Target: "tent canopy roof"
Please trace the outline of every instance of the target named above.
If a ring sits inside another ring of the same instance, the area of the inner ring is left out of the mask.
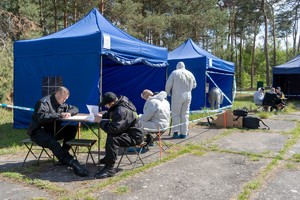
[[[117,62],[128,65],[135,64],[141,62],[147,65],[160,66],[167,66],[167,56],[168,52],[166,48],[158,47],[144,42],[133,37],[112,24],[102,16],[96,8],[94,8],[82,19],[76,23],[60,31],[47,36],[36,39],[28,40],[22,40],[15,42],[15,57],[40,56],[59,54],[94,53],[106,55]]]
[[[273,67],[273,74],[300,74],[300,54],[294,58],[286,63]]]
[[[234,63],[223,60],[215,56],[201,48],[192,41],[192,39],[188,39],[180,46],[168,54],[168,60],[178,60],[183,59],[194,58],[207,57],[207,58],[212,60],[212,64],[210,67],[208,62],[206,67],[208,70],[225,72],[230,73],[234,73]]]

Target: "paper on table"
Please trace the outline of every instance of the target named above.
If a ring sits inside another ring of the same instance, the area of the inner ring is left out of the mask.
[[[95,116],[97,116],[99,111],[99,106],[95,105],[86,105],[89,111],[89,118],[88,116],[87,120],[92,121],[94,121],[95,120]]]

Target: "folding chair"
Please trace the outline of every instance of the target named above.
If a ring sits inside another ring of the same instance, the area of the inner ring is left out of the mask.
[[[163,131],[150,131],[152,132],[148,132],[155,143],[160,147],[162,151],[164,151],[169,148],[170,148],[168,144],[163,140],[161,136],[165,133],[165,131],[161,132]],[[165,147],[167,148],[163,148],[163,144]]]
[[[26,139],[20,142],[23,143],[25,145],[28,150],[22,165],[23,167],[30,153],[31,154],[35,157],[35,158],[37,162],[36,161],[36,165],[38,165],[39,161],[42,156],[43,152],[45,152],[49,158],[54,159],[54,157],[49,154],[46,150],[46,149],[37,145],[29,138]],[[33,150],[38,150],[41,152],[37,155],[35,154]],[[39,148],[33,149],[33,148],[35,146]]]
[[[126,147],[124,148],[120,159],[118,163],[117,168],[118,169],[121,162],[124,156],[125,155],[129,161],[131,165],[132,163],[133,165],[132,169],[134,169],[138,160],[141,161],[141,162],[143,166],[145,165],[140,155],[143,151],[144,148],[148,148],[147,144],[148,143],[144,142],[139,145],[134,146],[130,147]],[[133,149],[135,154],[136,154],[136,158],[135,161],[132,161],[127,154],[124,154],[129,151],[127,150],[130,148],[132,148]]]
[[[157,130],[150,129],[146,129],[145,127],[145,129],[150,136],[157,145],[159,146],[160,150],[160,159],[162,158],[162,154],[163,150],[165,153],[166,149],[170,148],[170,146],[165,142],[164,141],[161,136],[169,129],[171,130],[168,126],[168,128],[162,129],[158,128]],[[165,147],[167,148],[163,148],[163,144]],[[170,135],[170,130],[169,133]]]
[[[72,140],[67,142],[68,145],[70,145],[75,158],[77,159],[76,152],[77,154],[77,149],[80,147],[86,147],[88,150],[87,154],[88,154],[86,159],[86,163],[85,166],[87,163],[90,155],[95,166],[96,164],[95,162],[92,154],[91,151],[92,146],[96,143],[97,140],[83,139],[74,139]],[[75,148],[75,149],[73,148],[74,146]]]

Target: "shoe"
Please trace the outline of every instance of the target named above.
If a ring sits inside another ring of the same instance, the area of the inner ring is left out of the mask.
[[[151,133],[147,133],[146,135],[146,139],[145,142],[146,142],[148,146],[154,146],[153,142],[154,143],[153,137],[149,134]]]
[[[100,160],[100,164],[99,162],[100,166],[102,163],[103,165],[108,164],[108,163],[105,157],[101,159]]]
[[[104,166],[99,172],[94,175],[94,178],[97,179],[101,179],[115,176],[116,172],[114,168],[112,167],[110,167]]]
[[[173,137],[173,139],[179,139],[179,135],[178,132],[174,132]]]
[[[149,143],[148,142],[148,146],[154,146],[154,142],[153,141]]]
[[[79,175],[77,176],[85,177],[89,175],[89,171],[87,170],[83,167],[82,167],[78,161],[79,160],[73,159],[69,161],[68,164],[69,166],[73,168],[74,174]]]
[[[57,166],[64,166],[69,165],[69,164],[60,160],[54,165]]]
[[[187,135],[180,134],[179,137],[180,138],[182,139],[187,138]]]

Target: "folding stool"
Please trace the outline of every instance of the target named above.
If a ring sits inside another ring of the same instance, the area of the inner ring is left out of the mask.
[[[83,139],[74,139],[65,143],[69,145],[70,145],[75,158],[77,159],[76,152],[77,154],[77,149],[80,147],[86,147],[88,150],[87,154],[88,154],[86,159],[86,163],[85,166],[87,163],[90,155],[91,157],[93,162],[96,166],[96,163],[95,162],[92,154],[91,151],[92,146],[96,143],[97,140]],[[74,146],[75,148],[75,149],[73,148]]]
[[[53,157],[48,153],[44,147],[41,147],[37,145],[29,138],[28,138],[20,142],[23,143],[25,145],[28,150],[22,165],[23,167],[30,153],[34,156],[37,162],[35,163],[38,164],[41,157],[44,151],[46,153],[49,158],[53,159]],[[32,151],[35,150],[40,150],[40,152],[38,156]],[[38,147],[38,149],[33,149],[33,145],[34,146]]]
[[[123,151],[120,159],[118,163],[117,168],[118,169],[121,162],[124,156],[125,155],[129,161],[131,165],[132,163],[133,165],[132,169],[134,169],[136,164],[139,159],[144,167],[144,165],[145,165],[140,155],[142,153],[143,149],[144,148],[148,148],[147,144],[146,142],[142,142],[140,145],[132,146],[131,147],[125,147]],[[132,148],[133,149],[135,154],[136,154],[136,158],[135,161],[131,161],[131,160],[127,154],[124,153],[128,152],[128,148]]]
[[[166,132],[160,132],[154,131],[156,132],[148,132],[155,143],[164,151],[169,148],[170,148],[169,145],[160,137]],[[166,148],[163,148],[163,146],[164,144]]]

